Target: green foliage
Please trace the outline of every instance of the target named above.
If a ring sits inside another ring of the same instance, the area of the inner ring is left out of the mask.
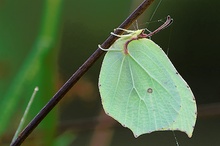
[[[19,122],[14,121],[15,115],[17,110],[26,107],[27,100],[28,100],[35,86],[39,86],[39,91],[31,109],[31,114],[28,118],[33,118],[45,104],[54,93],[55,89],[55,80],[57,68],[57,49],[59,44],[57,43],[60,23],[61,17],[62,4],[62,0],[46,0],[43,4],[43,10],[42,17],[40,25],[40,29],[38,33],[37,37],[32,48],[24,61],[19,69],[15,70],[13,74],[13,79],[10,84],[8,89],[6,91],[2,90],[0,94],[5,94],[1,97],[0,104],[0,109],[1,113],[0,120],[1,125],[0,130],[0,137],[4,134],[12,123],[11,121],[18,124]],[[41,129],[40,131],[44,137],[45,145],[51,144],[55,130],[57,113],[53,110],[48,116],[41,124]],[[20,48],[14,48],[10,54],[19,54]],[[16,63],[17,58],[13,59],[10,59],[10,64]],[[1,52],[8,52],[3,49],[8,49],[1,46]],[[15,118],[21,118],[20,116]],[[6,29],[8,27],[5,25]],[[19,57],[19,55],[16,56]]]

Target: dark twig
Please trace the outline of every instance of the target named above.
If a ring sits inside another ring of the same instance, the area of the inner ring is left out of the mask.
[[[12,146],[16,146],[20,145],[45,117],[55,106],[64,96],[71,88],[83,75],[93,64],[103,53],[103,51],[98,48],[85,62],[69,79],[51,99],[41,110],[35,117],[25,128],[18,137],[11,145]],[[118,27],[121,28],[127,28],[144,12],[149,6],[153,1],[154,0],[144,0],[136,10]],[[109,48],[114,42],[117,38],[115,36],[111,35],[104,41],[104,42],[101,46],[104,48]],[[113,33],[117,34],[121,34],[122,32],[123,31],[117,30]]]

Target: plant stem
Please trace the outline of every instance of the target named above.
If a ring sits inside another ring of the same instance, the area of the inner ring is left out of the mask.
[[[25,122],[27,115],[32,104],[36,94],[39,89],[37,88],[39,87],[35,87],[34,91],[30,99],[23,115],[20,122],[18,127],[13,138],[11,143],[13,143],[18,136],[18,135],[21,131]]]
[[[72,87],[86,72],[95,62],[104,52],[100,49],[98,48],[82,65],[69,79],[58,91],[51,99],[41,110],[35,117],[27,126],[21,133],[17,139],[10,145],[13,146],[17,146],[21,144],[36,127],[55,106],[64,96]],[[135,9],[133,13],[118,27],[126,29],[146,10],[153,1],[154,0],[144,0],[139,6],[139,7]],[[104,42],[101,46],[103,47],[101,48],[109,48],[114,42],[117,38],[116,36],[110,35]],[[121,30],[117,30],[113,33],[117,34],[121,34],[122,32]]]

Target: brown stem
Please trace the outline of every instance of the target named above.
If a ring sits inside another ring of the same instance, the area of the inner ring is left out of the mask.
[[[45,117],[55,106],[64,96],[71,88],[86,72],[104,52],[98,48],[83,64],[69,79],[58,91],[33,119],[25,128],[20,134],[16,140],[10,145],[13,146],[18,146],[22,144],[22,143],[30,134]],[[127,28],[144,12],[149,6],[153,1],[154,0],[144,0],[136,10],[117,28]],[[104,42],[101,46],[103,47],[101,48],[109,48],[114,42],[117,38],[116,36],[110,35]],[[123,32],[119,30],[117,30],[113,33],[117,34],[121,34]]]

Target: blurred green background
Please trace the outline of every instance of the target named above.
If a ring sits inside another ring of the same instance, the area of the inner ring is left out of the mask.
[[[104,0],[83,1],[65,0],[46,0],[30,1],[0,0],[0,112],[0,145],[8,145],[12,138],[24,110],[35,86],[39,86],[39,91],[32,105],[28,121],[32,119],[43,106],[62,85],[97,48],[97,45],[102,43],[109,35],[111,31],[119,25],[142,1],[140,0],[130,0],[122,1],[114,0],[110,1]],[[164,18],[169,14],[174,19],[174,23],[168,28],[153,36],[152,40],[162,47],[166,52],[169,47],[168,56],[179,72],[188,83],[195,95],[198,106],[198,118],[193,136],[190,140],[184,133],[179,132],[175,132],[177,138],[180,145],[195,146],[205,146],[209,145],[216,146],[220,146],[219,136],[218,132],[220,128],[220,59],[219,55],[220,51],[220,16],[220,2],[217,1],[193,0],[176,1],[172,0],[163,0],[156,12],[152,20],[158,20]],[[130,130],[124,128],[114,120],[104,114],[102,107],[97,85],[102,58],[100,58],[86,74],[80,80],[63,99],[57,108],[52,111],[49,115],[30,136],[24,143],[24,145],[49,145],[106,146],[136,145],[141,146],[176,146],[175,139],[172,132],[168,131],[164,132],[155,132],[151,134],[145,134],[136,139]],[[139,28],[144,28],[148,26],[148,29],[153,30],[162,24],[161,22],[148,23],[151,16],[157,5],[160,0],[155,0],[148,10],[138,19]]]

